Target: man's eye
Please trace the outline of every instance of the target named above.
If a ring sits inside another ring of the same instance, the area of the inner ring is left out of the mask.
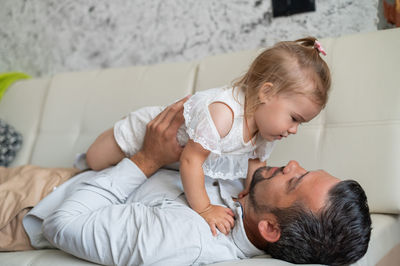
[[[296,178],[294,177],[290,179],[287,185],[287,188],[288,192],[289,192],[294,189],[294,186],[296,182],[295,181]]]

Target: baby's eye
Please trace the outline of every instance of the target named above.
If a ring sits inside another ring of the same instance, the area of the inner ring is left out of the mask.
[[[292,116],[292,121],[299,124],[302,124],[302,122],[298,119],[297,118]]]

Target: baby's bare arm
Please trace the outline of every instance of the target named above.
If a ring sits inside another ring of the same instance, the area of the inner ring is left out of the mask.
[[[200,144],[193,141],[189,140],[184,149],[181,155],[180,162],[180,170],[182,181],[183,186],[185,191],[186,197],[192,209],[199,213],[203,211],[210,205],[210,201],[205,189],[204,176],[202,166],[205,160],[208,156],[210,152],[204,149]]]
[[[86,154],[86,160],[89,167],[94,170],[101,170],[116,164],[122,160],[125,156],[124,154],[118,145],[114,137],[113,128],[111,128],[102,133],[94,142],[89,148]]]
[[[213,235],[217,235],[216,228],[224,234],[228,234],[233,226],[234,226],[233,213],[230,209],[225,207],[211,204],[205,188],[204,174],[202,166],[204,161],[208,156],[210,152],[202,147],[199,143],[189,140],[182,153],[180,161],[181,163],[180,169],[182,181],[184,188],[185,194],[190,206],[206,220],[210,227]]]

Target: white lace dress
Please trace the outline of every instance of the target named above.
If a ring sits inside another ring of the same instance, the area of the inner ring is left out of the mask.
[[[248,158],[259,158],[262,162],[268,159],[276,142],[269,142],[257,135],[253,139],[254,146],[250,140],[246,144],[243,139],[244,107],[244,93],[228,88],[222,87],[198,92],[190,98],[184,105],[184,113],[185,123],[178,131],[177,137],[179,144],[184,145],[190,139],[202,145],[203,148],[209,150],[210,153],[203,165],[204,174],[213,178],[226,179],[246,178],[248,163]],[[161,112],[166,107],[146,107],[130,113],[128,116],[117,122],[114,126],[114,134],[116,141],[124,153],[130,157],[140,149],[142,145],[146,128],[146,124]],[[232,128],[226,137],[221,138],[214,124],[211,116],[208,107],[212,102],[222,102],[229,106],[233,112],[234,116]]]

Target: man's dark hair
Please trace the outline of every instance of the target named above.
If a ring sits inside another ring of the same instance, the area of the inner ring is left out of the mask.
[[[291,207],[283,209],[274,209],[270,211],[277,216],[281,231],[281,238],[276,242],[267,244],[265,251],[273,257],[295,263],[313,263],[333,265],[341,265],[354,263],[358,260],[365,254],[367,250],[371,232],[371,220],[367,203],[367,198],[363,189],[356,181],[349,180],[339,182],[339,183],[329,190],[327,205],[315,215],[302,205],[297,203]]]

